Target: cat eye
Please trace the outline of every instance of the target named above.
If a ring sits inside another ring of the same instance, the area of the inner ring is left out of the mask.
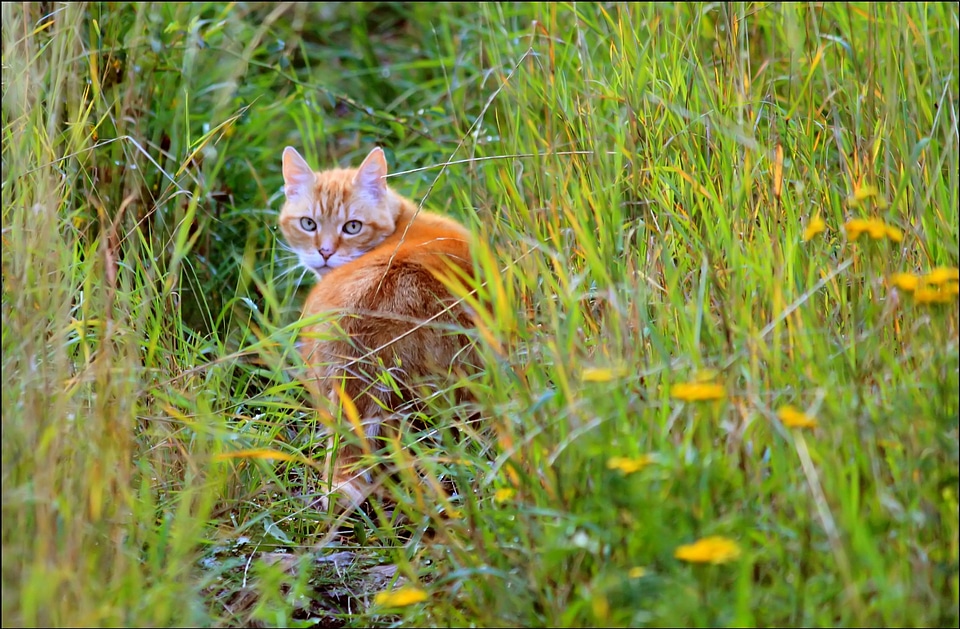
[[[316,222],[312,219],[308,217],[302,217],[300,220],[300,224],[303,229],[308,232],[312,232],[316,230],[317,226]]]
[[[348,235],[354,235],[360,232],[362,226],[362,222],[357,220],[350,220],[343,225],[343,232]]]

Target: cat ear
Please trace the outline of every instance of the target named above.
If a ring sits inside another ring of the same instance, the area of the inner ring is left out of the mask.
[[[315,182],[315,177],[314,173],[302,156],[292,147],[287,146],[284,150],[282,156],[282,172],[284,180],[284,192],[288,199],[299,196],[304,196]]]
[[[377,201],[381,199],[386,192],[386,186],[387,165],[383,150],[379,147],[375,147],[367,156],[359,167],[353,183],[368,196]]]

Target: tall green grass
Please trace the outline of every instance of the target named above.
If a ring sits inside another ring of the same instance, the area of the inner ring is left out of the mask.
[[[3,4],[3,416],[2,611],[4,625],[431,625],[478,626],[957,625],[960,350],[957,299],[927,304],[892,278],[958,265],[960,14],[952,4],[192,4]],[[277,239],[281,150],[291,143],[319,167],[355,163],[376,143],[386,149],[397,191],[464,221],[477,236],[476,344],[486,368],[463,382],[477,402],[463,409],[443,390],[429,400],[426,428],[414,423],[378,455],[393,502],[338,518],[317,508],[325,429],[303,390],[295,348],[300,304],[310,284]],[[741,555],[719,565],[684,563],[676,549],[710,535],[733,540]],[[423,602],[393,607],[374,595],[401,582],[427,595]],[[903,234],[852,238],[844,227],[851,219],[875,219]],[[721,399],[684,402],[676,393],[683,383],[719,384]],[[818,421],[814,429],[788,428],[777,413],[790,404]],[[826,231],[804,239],[818,219]],[[617,456],[643,469],[618,469]]]

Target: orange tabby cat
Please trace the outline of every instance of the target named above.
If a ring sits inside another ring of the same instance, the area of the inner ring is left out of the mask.
[[[372,477],[356,467],[362,452],[376,449],[374,440],[386,426],[395,424],[395,413],[418,398],[416,386],[430,377],[441,376],[468,364],[473,356],[466,337],[451,330],[473,326],[469,313],[453,299],[437,276],[454,277],[453,266],[473,276],[468,230],[452,219],[419,210],[415,204],[394,192],[386,183],[387,166],[383,150],[375,147],[357,169],[333,169],[315,173],[294,148],[288,147],[283,151],[282,168],[286,199],[280,215],[280,228],[302,263],[321,277],[304,304],[303,317],[331,312],[334,316],[304,329],[302,352],[315,393],[337,407],[345,394],[356,407],[364,434],[341,441],[334,457],[332,447],[327,461],[334,487],[345,506],[357,507],[372,491]],[[399,386],[399,392],[377,378],[385,370]]]

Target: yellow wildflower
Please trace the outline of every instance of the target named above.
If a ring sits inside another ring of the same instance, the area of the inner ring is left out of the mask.
[[[951,289],[952,285],[948,285],[944,290],[940,290],[925,288],[920,288],[915,291],[913,295],[915,302],[919,304],[944,304],[952,302],[958,293],[956,288]]]
[[[902,231],[896,227],[889,225],[885,225],[884,232],[887,238],[893,242],[897,242],[898,243],[902,241],[903,237]]]
[[[918,288],[919,283],[919,279],[916,275],[909,273],[896,273],[890,277],[890,283],[900,289],[908,292],[912,292]]]
[[[673,385],[670,390],[671,396],[682,401],[693,401],[716,400],[721,399],[725,397],[725,391],[722,385],[714,383],[694,382]]]
[[[607,468],[613,470],[619,470],[625,474],[630,474],[641,470],[653,463],[653,458],[649,455],[643,455],[637,458],[615,457],[610,458],[607,463]]]
[[[927,284],[938,285],[944,284],[951,281],[956,281],[960,280],[960,270],[956,267],[937,267],[924,277],[924,280]]]
[[[881,221],[871,219],[866,221],[866,232],[872,239],[877,240],[882,239],[887,233],[885,224]]]
[[[630,372],[624,367],[613,367],[611,368],[586,368],[581,373],[581,382],[606,382],[626,376]]]
[[[866,220],[862,219],[851,219],[845,223],[844,227],[848,240],[856,240],[867,228],[868,224]]]
[[[876,240],[887,238],[894,242],[898,242],[902,241],[903,235],[901,231],[894,226],[889,225],[878,219],[858,219],[850,219],[844,226],[848,240],[857,240],[861,234],[866,233],[873,239]]]
[[[802,235],[802,240],[805,242],[810,240],[819,234],[825,231],[826,225],[824,221],[818,216],[817,216],[810,220]]]
[[[919,304],[930,304],[951,303],[960,292],[960,283],[956,280],[960,279],[960,271],[955,267],[937,267],[924,276],[920,277],[909,273],[897,273],[890,277],[890,283],[895,286],[913,294],[914,301]]]
[[[692,563],[703,563],[720,564],[729,562],[738,558],[741,553],[741,549],[733,540],[719,536],[711,536],[699,540],[695,543],[678,547],[675,551],[675,558]]]
[[[495,502],[500,503],[505,502],[512,499],[515,494],[515,490],[512,488],[502,488],[495,491],[494,498]]]
[[[788,428],[813,428],[817,426],[817,421],[797,409],[791,405],[787,405],[782,407],[778,410],[777,415],[781,422]]]
[[[425,601],[428,597],[427,593],[423,590],[412,586],[406,586],[398,589],[385,591],[377,593],[374,601],[375,605],[385,607],[402,607],[411,605]]]
[[[632,567],[628,573],[628,577],[632,579],[636,579],[641,578],[647,574],[647,570],[643,567]]]

